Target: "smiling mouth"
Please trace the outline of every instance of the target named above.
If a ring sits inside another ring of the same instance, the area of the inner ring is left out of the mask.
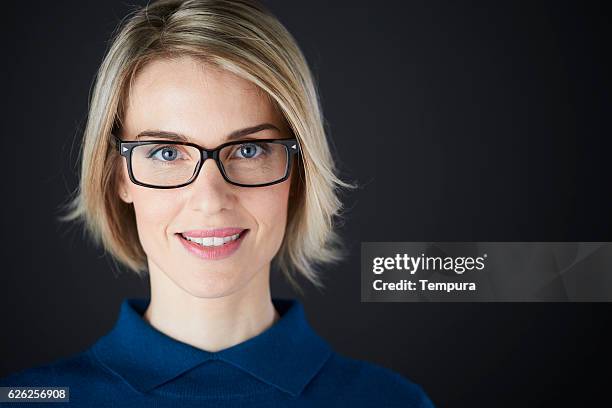
[[[203,247],[213,248],[216,247],[221,247],[238,240],[243,237],[243,235],[249,231],[249,229],[244,229],[239,233],[223,237],[192,237],[186,236],[181,233],[175,233],[185,240]]]

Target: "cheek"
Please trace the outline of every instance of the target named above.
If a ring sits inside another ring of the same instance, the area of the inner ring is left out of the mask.
[[[135,211],[138,230],[141,243],[145,251],[149,248],[157,246],[154,242],[159,242],[160,233],[164,234],[167,227],[175,217],[179,207],[180,207],[176,201],[176,195],[168,194],[160,190],[162,192],[157,192],[153,190],[132,189],[133,203]]]
[[[243,204],[248,208],[258,226],[259,230],[260,239],[264,240],[267,239],[275,242],[281,240],[284,233],[287,215],[289,191],[289,183],[282,183],[278,185],[270,186],[269,190],[263,189],[253,192],[248,201]],[[278,235],[274,240],[272,234]]]

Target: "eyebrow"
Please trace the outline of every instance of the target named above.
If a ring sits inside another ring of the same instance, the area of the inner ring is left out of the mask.
[[[262,124],[233,131],[226,137],[226,141],[231,141],[239,139],[244,136],[248,135],[269,129],[280,131],[276,126],[270,123],[262,123]],[[154,137],[186,142],[190,141],[188,137],[180,133],[160,130],[147,130],[140,133],[136,136],[136,140],[143,137]]]

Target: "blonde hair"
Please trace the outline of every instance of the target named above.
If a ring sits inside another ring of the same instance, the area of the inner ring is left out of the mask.
[[[257,85],[281,113],[298,141],[302,153],[294,165],[285,237],[273,261],[296,290],[302,291],[294,276],[294,269],[319,289],[324,287],[318,264],[334,263],[344,258],[346,251],[341,239],[334,228],[340,225],[342,205],[338,195],[339,189],[357,187],[339,179],[326,136],[319,98],[313,78],[304,56],[293,37],[277,19],[256,0],[160,0],[131,11],[112,34],[112,42],[97,73],[80,152],[81,165],[80,182],[66,207],[67,213],[59,218],[63,221],[81,220],[89,236],[115,259],[141,276],[147,271],[146,256],[138,238],[134,208],[117,197],[118,175],[122,159],[113,146],[111,134],[120,129],[134,78],[142,67],[154,59],[192,56],[211,66],[226,70]]]

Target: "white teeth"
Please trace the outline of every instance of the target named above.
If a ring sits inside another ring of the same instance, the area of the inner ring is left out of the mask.
[[[228,242],[235,240],[239,237],[240,233],[234,235],[225,237],[208,237],[200,238],[188,237],[183,235],[184,238],[190,241],[195,242],[201,245],[210,247],[211,246],[219,246],[223,245]]]

